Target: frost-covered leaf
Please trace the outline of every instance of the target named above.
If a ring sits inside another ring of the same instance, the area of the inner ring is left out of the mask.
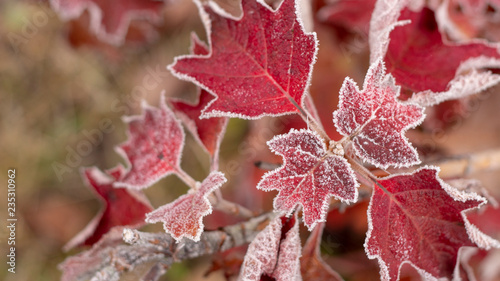
[[[121,165],[105,174],[95,167],[84,169],[82,175],[86,183],[96,194],[103,203],[104,206],[97,216],[78,234],[65,246],[65,250],[81,245],[92,245],[95,243],[112,228],[116,226],[139,227],[143,225],[146,214],[153,209],[145,196],[138,191],[130,190],[119,188],[114,188],[113,183],[121,178],[125,171]]]
[[[396,82],[405,90],[413,92],[419,92],[429,100],[433,95],[436,101],[422,101],[421,104],[425,106],[436,104],[445,100],[455,99],[480,92],[500,82],[500,76],[486,70],[478,71],[482,69],[500,68],[500,54],[496,45],[489,45],[482,41],[476,41],[464,44],[456,44],[443,42],[433,11],[425,7],[419,12],[414,12],[406,8],[401,11],[399,21],[411,20],[410,24],[395,28],[390,35],[390,42],[384,59],[388,70],[395,78]],[[420,102],[424,97],[419,97],[415,100]]]
[[[310,78],[317,50],[315,33],[306,33],[297,14],[297,5],[294,0],[284,0],[276,11],[271,10],[263,1],[243,0],[242,5],[243,14],[239,19],[228,14],[212,2],[201,4],[197,2],[206,25],[211,48],[209,55],[191,55],[179,57],[168,68],[178,77],[195,83],[217,97],[203,111],[203,117],[223,116],[249,118],[255,119],[267,115],[273,116],[299,112],[298,106],[302,106]]]
[[[338,281],[343,280],[341,276],[336,272],[327,264],[322,260],[320,251],[321,237],[324,227],[324,223],[319,223],[314,229],[311,233],[306,243],[303,248],[302,252],[301,261],[301,271],[303,280],[326,281]]]
[[[266,228],[258,234],[249,246],[242,267],[239,278],[240,281],[261,281],[263,277],[272,278],[277,281],[294,281],[302,280],[300,272],[300,263],[301,245],[297,220],[296,215],[289,219],[278,216],[272,220]]]
[[[180,123],[175,117],[173,113],[165,104],[163,94],[160,103],[160,109],[143,104],[143,114],[140,116],[132,116],[124,119],[129,125],[128,136],[128,140],[117,148],[117,151],[125,157],[130,164],[129,170],[121,180],[115,183],[115,186],[136,189],[142,189],[151,185],[160,179],[173,173],[180,171],[180,160],[185,137],[184,132]]]
[[[218,153],[219,148],[228,119],[223,117],[215,117],[207,119],[200,119],[202,110],[215,98],[205,90],[201,89],[199,94],[199,98],[198,102],[194,104],[190,104],[180,100],[170,100],[169,102],[172,106],[172,108],[181,121],[185,124],[188,130],[192,133],[194,137],[213,158],[216,158]],[[193,54],[198,55],[208,54],[209,51],[205,45],[193,34],[191,50]]]
[[[353,148],[357,155],[378,167],[386,168],[390,166],[401,167],[407,167],[419,163],[418,154],[403,134],[407,130],[420,124],[424,118],[423,108],[414,104],[404,103],[398,100],[400,88],[395,86],[393,77],[385,74],[385,68],[382,60],[377,60],[369,69],[365,79],[362,92],[360,91],[356,83],[349,78],[345,80],[340,91],[340,99],[338,109],[333,114],[333,121],[339,132],[345,136],[349,136],[352,141]]]
[[[101,40],[111,44],[118,45],[122,44],[127,33],[131,21],[139,19],[146,19],[152,22],[159,22],[161,9],[164,5],[163,1],[147,0],[130,0],[120,1],[119,4],[114,1],[108,0],[50,0],[50,4],[63,20],[70,20],[79,18],[84,12],[88,12],[90,18],[89,29]]]
[[[207,197],[213,191],[227,181],[223,174],[219,172],[213,172],[194,190],[190,190],[188,194],[182,195],[173,202],[160,207],[152,212],[147,214],[146,222],[151,223],[163,222],[165,231],[170,234],[179,242],[184,236],[195,241],[199,241],[201,233],[203,232],[203,217],[212,212],[212,207]]]
[[[485,203],[485,199],[474,193],[464,193],[446,184],[437,176],[438,170],[433,167],[424,167],[410,174],[395,175],[379,180],[375,186],[368,211],[369,229],[365,243],[365,249],[369,258],[373,259],[377,258],[380,266],[382,280],[398,280],[401,266],[406,263],[412,265],[427,280],[436,280],[440,278],[451,278],[457,262],[457,257],[459,249],[464,246],[475,246],[469,237],[473,230],[465,214],[466,210],[476,208]]]
[[[317,133],[309,130],[298,130],[292,129],[289,133],[276,136],[267,143],[273,152],[283,157],[284,163],[282,167],[266,173],[256,188],[268,191],[277,189],[279,193],[274,200],[274,207],[276,211],[283,211],[290,215],[299,203],[303,206],[304,222],[311,231],[318,222],[324,221],[331,196],[348,203],[356,201],[358,195],[355,175],[347,161],[342,157],[327,151],[324,143]]]

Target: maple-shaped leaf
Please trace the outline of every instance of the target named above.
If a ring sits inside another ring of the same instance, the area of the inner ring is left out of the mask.
[[[118,153],[122,154],[126,158],[130,164],[130,168],[122,179],[114,184],[118,187],[125,187],[135,189],[142,189],[151,185],[160,179],[173,173],[181,173],[180,160],[185,137],[184,132],[180,123],[175,117],[173,112],[165,105],[163,94],[160,103],[160,108],[151,107],[143,102],[143,114],[140,116],[132,116],[123,119],[129,124],[128,136],[128,140],[117,148]]]
[[[211,172],[207,178],[200,184],[199,183],[195,190],[191,190],[186,194],[178,198],[173,202],[160,207],[152,212],[147,214],[146,222],[151,223],[163,222],[165,231],[170,234],[179,242],[184,236],[198,242],[203,231],[203,217],[212,212],[212,207],[207,197],[209,196],[211,192],[220,187],[227,180],[221,172]]]
[[[314,33],[306,33],[297,14],[297,5],[294,0],[284,0],[275,12],[262,1],[250,0],[242,0],[243,15],[238,19],[228,14],[211,1],[207,5],[197,2],[206,25],[211,48],[209,55],[190,55],[177,57],[174,63],[168,67],[180,79],[192,81],[217,97],[203,109],[203,117],[225,116],[255,119],[267,115],[274,116],[300,112],[309,82],[317,49],[316,37]]]
[[[118,5],[115,1],[107,0],[50,0],[51,7],[56,11],[63,20],[70,20],[78,18],[87,11],[90,17],[90,30],[101,40],[114,45],[119,45],[123,43],[131,21],[135,19],[146,19],[152,22],[158,22],[160,19],[160,14],[161,10],[164,5],[163,1],[145,0],[122,0]]]
[[[301,245],[297,220],[296,215],[291,218],[281,217],[278,216],[273,219],[266,228],[259,233],[250,244],[244,259],[238,280],[241,281],[249,281],[270,280],[283,281],[302,280],[300,272],[300,261]]]
[[[145,196],[138,191],[119,188],[114,188],[112,184],[123,176],[125,170],[121,165],[105,173],[95,167],[84,169],[82,174],[87,185],[96,193],[103,203],[103,208],[99,213],[87,226],[87,227],[74,237],[65,247],[67,251],[75,246],[84,245],[92,245],[97,242],[100,238],[112,228],[116,226],[139,227],[143,225],[147,213],[153,210],[149,202]]]
[[[338,281],[343,280],[341,276],[336,272],[327,264],[322,260],[320,251],[321,237],[325,224],[320,222],[314,229],[311,233],[304,246],[302,251],[301,262],[301,271],[303,280],[326,281]]]
[[[274,200],[274,209],[291,214],[299,203],[303,206],[304,222],[311,231],[318,222],[325,221],[329,200],[332,196],[347,203],[356,201],[358,194],[357,188],[358,184],[349,163],[342,157],[327,151],[324,143],[318,134],[312,131],[303,129],[299,130],[292,129],[289,133],[276,136],[266,143],[273,152],[283,157],[284,165],[273,171],[267,172],[258,184],[257,188],[265,191],[278,190],[279,193]]]
[[[478,40],[470,43],[458,44],[444,42],[436,21],[434,13],[431,9],[425,7],[419,12],[414,12],[407,8],[402,9],[399,21],[410,20],[412,23],[395,28],[390,35],[390,42],[384,59],[388,70],[395,78],[396,82],[407,91],[419,93],[413,100],[425,106],[434,105],[446,100],[455,99],[480,92],[500,82],[500,76],[483,69],[500,68],[500,54],[497,47]]]
[[[194,137],[210,155],[215,163],[220,145],[223,135],[229,118],[219,117],[215,117],[207,119],[201,119],[202,110],[215,98],[205,90],[201,89],[199,95],[198,102],[194,104],[190,104],[183,101],[173,99],[169,101],[174,111],[179,118],[186,126],[188,130],[192,133]],[[193,35],[191,49],[193,54],[199,55],[208,54],[209,50],[198,38],[197,36]]]
[[[424,167],[410,174],[395,175],[379,180],[375,185],[368,211],[369,229],[365,243],[365,249],[369,258],[373,259],[377,258],[380,266],[382,280],[398,280],[400,270],[403,264],[410,264],[427,280],[436,280],[440,278],[451,278],[456,264],[459,249],[464,246],[475,246],[469,235],[472,230],[464,212],[476,208],[485,203],[486,200],[475,193],[468,193],[462,192],[448,185],[437,176],[438,168],[432,167]]]
[[[385,68],[382,60],[377,60],[369,69],[365,79],[362,92],[351,78],[346,78],[340,91],[340,97],[338,109],[333,114],[333,121],[339,132],[345,136],[349,136],[352,141],[352,146],[357,155],[363,159],[378,167],[387,168],[388,166],[407,167],[419,163],[418,154],[403,134],[407,130],[420,124],[424,120],[423,108],[415,104],[405,103],[398,100],[400,88],[395,86],[393,77],[385,74]]]

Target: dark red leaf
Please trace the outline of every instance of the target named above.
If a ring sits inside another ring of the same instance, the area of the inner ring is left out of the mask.
[[[419,12],[413,12],[407,8],[401,11],[400,21],[411,20],[410,24],[395,28],[391,33],[387,53],[384,59],[388,70],[395,78],[397,83],[409,92],[423,92],[421,97],[415,99],[424,105],[433,105],[445,100],[454,99],[477,93],[500,82],[500,77],[488,71],[484,72],[476,71],[485,68],[500,68],[500,54],[496,46],[488,45],[484,42],[480,41],[464,44],[455,44],[443,42],[433,11],[425,7]]]
[[[211,48],[209,55],[191,55],[179,57],[169,68],[180,79],[192,81],[217,97],[203,111],[203,117],[214,117],[222,116],[248,118],[257,118],[267,115],[273,116],[299,112],[298,106],[302,106],[312,71],[312,66],[317,51],[315,34],[306,33],[296,13],[296,4],[294,0],[284,0],[276,11],[272,11],[263,1],[243,0],[242,5],[243,14],[241,18],[236,18],[228,14],[211,2],[207,5],[199,4],[202,18],[208,18],[210,22],[206,22]]]
[[[64,248],[69,249],[75,246],[84,245],[92,245],[95,243],[112,228],[116,226],[139,227],[145,224],[146,213],[153,210],[147,198],[141,193],[137,191],[113,187],[113,183],[121,178],[126,170],[121,165],[105,174],[95,167],[85,169],[82,174],[87,184],[98,196],[103,203],[104,207],[100,212],[87,226],[87,227],[74,237]]]
[[[301,204],[304,209],[304,222],[311,231],[318,222],[324,222],[330,199],[332,196],[345,202],[356,202],[358,194],[355,175],[347,161],[342,157],[327,151],[324,143],[317,133],[303,129],[299,131],[292,129],[288,134],[276,136],[267,143],[273,152],[283,157],[284,163],[282,167],[273,171],[266,173],[256,188],[268,191],[273,190],[279,190],[278,194],[274,201],[274,209],[291,214],[297,205]]]
[[[468,193],[462,192],[446,184],[437,176],[438,170],[433,167],[424,167],[411,174],[395,175],[379,180],[375,186],[368,211],[369,227],[365,244],[365,248],[369,258],[373,259],[378,258],[382,280],[398,280],[401,266],[406,263],[412,265],[427,280],[442,278],[451,278],[457,263],[457,257],[459,249],[464,246],[474,246],[473,239],[473,230],[465,215],[465,211],[479,206],[485,203],[485,199],[474,193]]]
[[[365,79],[362,92],[360,91],[356,83],[347,77],[340,91],[339,109],[333,113],[333,121],[339,132],[345,136],[349,136],[352,141],[353,148],[357,155],[378,167],[386,168],[390,166],[401,167],[408,167],[419,163],[418,154],[403,134],[407,130],[420,124],[424,118],[423,109],[418,105],[400,102],[397,98],[399,94],[399,87],[395,86],[393,78],[385,73],[384,63],[378,59],[369,69]]]
[[[118,147],[117,151],[127,159],[130,164],[130,168],[122,179],[114,184],[115,186],[136,189],[142,189],[147,187],[164,177],[173,173],[179,173],[180,169],[180,159],[185,137],[184,132],[180,123],[175,117],[172,111],[164,104],[164,97],[163,94],[160,103],[160,108],[156,108],[143,104],[144,113],[140,116],[132,116],[124,119],[129,125],[129,139]]]
[[[163,222],[165,231],[170,234],[179,242],[184,236],[198,242],[203,231],[203,217],[212,212],[212,207],[207,197],[209,196],[211,192],[220,187],[227,180],[221,172],[212,172],[198,187],[196,190],[190,190],[189,193],[178,198],[173,202],[165,205],[148,214],[146,220],[149,223]]]

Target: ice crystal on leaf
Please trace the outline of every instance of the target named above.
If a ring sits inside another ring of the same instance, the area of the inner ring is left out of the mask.
[[[239,281],[259,281],[264,276],[272,278],[278,281],[297,281],[302,280],[300,272],[300,261],[301,245],[297,217],[288,218],[276,216],[266,228],[257,235],[249,246],[240,272]]]
[[[324,142],[317,133],[309,130],[297,130],[293,129],[287,134],[276,136],[267,143],[273,152],[283,157],[284,163],[282,167],[273,171],[266,173],[256,188],[268,191],[277,189],[279,193],[274,200],[274,209],[291,214],[297,205],[301,204],[304,209],[304,222],[311,231],[318,222],[324,221],[330,197],[334,197],[345,202],[356,202],[358,194],[355,176],[349,164],[343,157],[327,152]]]
[[[163,222],[165,231],[178,241],[185,237],[198,241],[203,230],[203,217],[212,212],[212,207],[207,197],[209,196],[211,192],[220,187],[227,180],[221,172],[213,172],[194,190],[190,190],[189,193],[178,198],[173,202],[160,207],[152,212],[147,214],[146,222],[150,223]]]
[[[451,278],[456,264],[459,249],[464,246],[474,246],[471,233],[474,232],[466,216],[465,211],[476,208],[485,203],[486,200],[475,193],[468,193],[462,192],[446,184],[437,176],[438,170],[432,167],[424,167],[410,174],[395,175],[379,180],[375,185],[368,211],[369,229],[365,243],[365,248],[369,258],[373,259],[377,258],[381,269],[381,280],[398,280],[401,267],[406,262],[415,268],[428,280],[436,280],[440,278]]]
[[[116,2],[108,0],[50,0],[51,6],[59,15],[64,20],[69,20],[78,18],[87,11],[90,18],[90,30],[95,33],[100,40],[116,45],[123,43],[131,21],[135,19],[146,19],[158,22],[160,19],[160,14],[161,10],[164,5],[163,1],[145,0],[134,0],[120,1],[119,5]]]
[[[192,81],[217,97],[203,111],[203,117],[223,116],[249,118],[253,119],[268,115],[274,116],[299,112],[298,106],[303,104],[317,50],[316,36],[312,33],[306,33],[297,14],[297,5],[294,0],[284,0],[275,12],[262,1],[242,0],[243,15],[239,18],[235,18],[225,12],[212,2],[205,4],[198,3],[202,17],[206,19],[207,32],[210,40],[210,53],[206,55],[191,55],[179,57],[169,68],[178,78]]]
[[[115,183],[115,186],[136,189],[142,189],[151,185],[160,179],[170,174],[175,173],[180,171],[180,161],[185,135],[179,121],[175,118],[174,114],[165,104],[163,94],[160,103],[160,109],[143,104],[143,115],[124,118],[129,125],[129,139],[117,148],[118,152],[124,156],[129,161],[130,165],[129,169],[124,177],[119,181]]]
[[[363,159],[378,167],[387,168],[388,166],[407,167],[419,163],[417,152],[403,135],[406,130],[420,124],[424,118],[423,108],[414,104],[403,103],[397,100],[400,88],[394,85],[394,80],[390,75],[386,75],[384,65],[381,60],[377,60],[370,68],[366,76],[362,91],[360,91],[356,83],[349,78],[345,80],[340,91],[339,109],[333,113],[333,121],[339,132],[352,140],[352,145],[357,155]]]
[[[120,165],[105,174],[95,167],[84,169],[82,175],[87,184],[99,197],[105,206],[93,220],[65,246],[67,250],[75,246],[84,245],[92,245],[96,242],[113,227],[118,226],[138,227],[144,225],[144,221],[146,214],[152,210],[150,203],[144,195],[138,191],[130,190],[119,188],[114,188],[113,183],[121,178],[125,172],[123,167]]]

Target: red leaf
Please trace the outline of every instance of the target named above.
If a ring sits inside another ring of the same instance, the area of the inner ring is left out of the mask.
[[[267,191],[278,190],[278,194],[274,201],[274,210],[287,212],[288,215],[293,212],[297,204],[301,204],[304,209],[304,222],[311,231],[318,222],[324,222],[329,203],[329,199],[333,196],[338,199],[347,202],[356,202],[358,194],[357,189],[358,184],[355,179],[355,175],[348,163],[344,158],[327,151],[324,143],[317,133],[309,130],[297,130],[293,129],[287,134],[276,136],[268,142],[270,149],[275,153],[283,157],[284,163],[282,167],[273,171],[266,173],[256,188]]]
[[[204,90],[200,90],[199,98],[198,102],[194,104],[190,104],[180,100],[170,100],[170,102],[174,111],[179,118],[186,126],[188,130],[192,133],[194,137],[211,156],[212,158],[216,158],[218,153],[219,147],[222,140],[223,134],[229,118],[216,117],[207,119],[201,119],[202,110],[215,98]],[[205,45],[194,35],[192,37],[192,53],[198,55],[208,54],[209,51]]]
[[[465,44],[459,44],[445,43],[438,28],[433,11],[424,7],[420,12],[413,12],[408,9],[402,10],[399,20],[411,20],[410,24],[395,28],[390,35],[390,41],[385,59],[388,71],[395,77],[398,84],[402,85],[404,89],[414,92],[425,92],[416,100],[427,106],[439,103],[445,100],[455,99],[479,92],[500,82],[500,76],[487,72],[477,72],[478,69],[489,68],[500,68],[500,56],[497,46],[489,45],[481,41]]]
[[[96,34],[99,39],[108,43],[116,45],[122,44],[126,35],[131,21],[135,19],[147,19],[152,22],[159,22],[161,9],[164,5],[163,1],[145,0],[132,0],[120,1],[119,6],[115,1],[107,0],[50,0],[51,6],[59,15],[64,20],[69,20],[79,18],[87,10],[90,16],[90,28],[92,32]]]
[[[124,143],[117,147],[117,151],[125,157],[130,162],[130,169],[122,179],[114,184],[115,186],[124,187],[135,189],[142,189],[147,187],[164,177],[173,173],[180,173],[180,162],[181,154],[184,143],[184,132],[180,123],[175,117],[173,113],[164,103],[164,96],[162,95],[159,108],[150,107],[144,103],[143,105],[144,113],[140,116],[133,116],[125,118],[125,122],[129,123],[128,140]]]
[[[263,1],[242,0],[243,15],[239,18],[233,17],[211,2],[207,5],[199,4],[202,18],[209,18],[210,22],[206,22],[211,45],[210,55],[192,55],[177,57],[174,63],[168,67],[180,79],[192,81],[217,97],[203,111],[202,117],[226,116],[255,119],[267,115],[273,116],[299,112],[298,106],[302,105],[310,78],[317,50],[315,33],[306,33],[298,16],[295,0],[284,0],[276,11],[272,11]]]
[[[113,183],[121,178],[125,171],[122,166],[119,166],[105,174],[95,167],[85,169],[82,174],[88,186],[93,189],[103,203],[104,207],[100,212],[87,226],[87,227],[74,237],[65,247],[67,251],[75,246],[84,245],[92,245],[95,243],[112,228],[116,226],[139,227],[143,225],[146,214],[152,210],[150,203],[144,195],[138,191],[130,190],[119,188],[114,188]]]
[[[474,246],[469,236],[472,230],[464,212],[484,204],[486,200],[474,193],[464,193],[446,184],[437,176],[438,170],[433,167],[424,167],[411,174],[395,175],[379,180],[375,186],[368,211],[369,225],[365,246],[367,254],[370,259],[378,259],[380,266],[382,280],[398,280],[401,267],[406,262],[415,268],[428,280],[433,280],[444,277],[451,278],[453,272],[457,262],[458,250],[463,246]]]
[[[345,80],[340,91],[339,109],[333,113],[333,121],[340,133],[351,138],[354,150],[362,159],[384,169],[389,166],[402,167],[408,167],[419,163],[417,152],[403,135],[405,131],[420,124],[424,118],[423,109],[419,106],[398,101],[399,87],[395,86],[393,78],[389,75],[385,75],[385,69],[382,60],[377,60],[370,68],[366,76],[362,91],[360,91],[356,83],[349,78]]]
[[[341,276],[336,272],[327,264],[322,260],[320,251],[321,237],[324,227],[324,223],[321,223],[314,228],[302,250],[301,263],[301,271],[303,280],[320,281],[338,281],[343,280]]]
[[[268,226],[256,236],[249,246],[248,250],[243,263],[239,278],[238,280],[250,281],[253,280],[257,281],[264,277],[271,278],[278,281],[301,280],[300,269],[300,257],[301,247],[298,224],[295,216],[289,219],[289,222],[293,224],[287,229],[286,218],[282,218],[278,216],[272,220]]]
[[[212,172],[199,186],[196,190],[190,190],[189,193],[178,198],[173,202],[165,205],[155,210],[147,215],[146,222],[151,223],[163,222],[165,231],[170,234],[179,242],[184,236],[198,242],[203,231],[203,217],[212,212],[212,207],[207,197],[213,191],[227,181],[223,174],[219,172]]]

